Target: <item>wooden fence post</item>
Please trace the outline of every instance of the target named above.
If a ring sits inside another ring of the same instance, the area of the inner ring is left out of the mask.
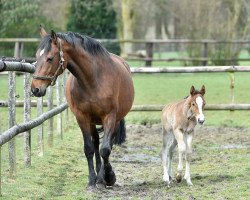
[[[146,51],[146,59],[145,66],[150,67],[152,66],[153,50],[153,43],[151,42],[147,42],[145,47]]]
[[[42,124],[39,126],[38,127],[37,131],[38,129],[38,156],[43,156],[44,154],[44,148],[43,133],[43,124]],[[37,116],[39,116],[43,114],[43,97],[39,97],[38,99],[37,97]]]
[[[52,116],[48,121],[48,145],[49,147],[53,147],[53,123],[54,119]],[[48,87],[48,99],[47,103],[48,107],[48,111],[53,109],[53,87],[49,86],[51,87]]]
[[[63,75],[63,84],[64,82],[63,89],[64,92],[63,93],[63,98],[64,102],[67,102],[66,97],[66,93],[65,95],[66,88],[65,90],[66,86],[66,83],[68,75],[68,71],[66,69]],[[69,123],[69,110],[68,107],[64,113],[65,119],[64,119],[66,126],[67,127]]]
[[[230,77],[230,86],[231,98],[231,102],[233,105],[234,101],[234,92],[235,78],[234,72],[231,72],[229,73]]]
[[[30,121],[31,117],[31,110],[30,87],[30,73],[25,73],[24,76],[24,122],[26,122]],[[31,130],[24,132],[24,162],[26,167],[30,166],[31,164]]]
[[[56,84],[56,88],[57,94],[56,93],[57,101],[57,106],[61,105],[62,101],[62,98],[60,97],[62,96],[61,92],[62,94],[61,90],[62,92],[61,87],[62,87],[61,84],[61,77],[58,77]],[[59,135],[60,133],[60,138],[63,139],[62,121],[62,113],[59,113],[57,119],[57,128]]]
[[[23,42],[15,42],[14,55],[15,58],[19,58],[22,57],[23,52],[24,44]]]
[[[15,72],[9,72],[9,99],[8,103],[9,115],[9,128],[10,128],[15,125],[16,121],[15,117],[16,113],[15,105],[16,97],[15,98],[16,89]],[[16,157],[15,144],[15,140],[14,138],[10,140],[8,144],[9,148],[9,161],[10,169],[9,173],[11,178],[15,178],[16,174]]]
[[[206,42],[204,42],[203,45],[202,57],[207,59],[208,57],[208,43]],[[203,60],[205,61],[202,61],[202,65],[205,66],[206,66],[208,61],[207,60]]]

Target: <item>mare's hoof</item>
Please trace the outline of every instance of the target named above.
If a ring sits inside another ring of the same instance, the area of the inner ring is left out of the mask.
[[[87,188],[88,191],[91,192],[95,190],[95,185],[89,185]]]
[[[116,175],[115,174],[112,170],[110,171],[106,174],[105,173],[105,177],[106,185],[109,186],[113,186],[114,185],[116,181]]]
[[[177,174],[176,179],[177,183],[180,183],[182,179],[182,175],[181,174]]]
[[[96,187],[97,189],[102,190],[106,188],[106,184],[99,182],[100,183],[96,183]]]

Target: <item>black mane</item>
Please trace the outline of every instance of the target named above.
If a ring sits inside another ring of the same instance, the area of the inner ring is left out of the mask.
[[[95,56],[96,55],[100,55],[109,56],[109,52],[103,46],[100,42],[88,36],[77,34],[79,33],[68,32],[66,33],[58,33],[56,34],[58,38],[60,38],[68,43],[74,47],[77,45],[80,45],[86,51],[90,54]],[[49,52],[51,48],[51,36],[52,35],[48,34],[42,40],[39,47],[41,49],[45,49],[46,52]]]

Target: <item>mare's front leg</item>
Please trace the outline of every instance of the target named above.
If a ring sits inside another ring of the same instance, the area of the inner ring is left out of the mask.
[[[187,134],[185,138],[186,146],[187,147],[186,152],[186,167],[185,172],[184,179],[186,179],[188,185],[191,186],[193,185],[191,181],[190,170],[190,165],[192,153],[192,144],[193,132],[188,134]]]
[[[95,126],[96,125],[92,125],[92,139],[94,146],[96,165],[96,171],[97,175],[100,170],[101,166],[101,159],[99,151],[99,135],[97,130]]]
[[[113,172],[111,164],[109,162],[109,158],[112,148],[112,142],[114,137],[114,133],[119,123],[116,123],[116,120],[115,115],[111,114],[107,116],[106,116],[103,123],[104,129],[104,135],[101,148],[100,150],[100,154],[102,158],[102,163],[101,168],[98,174],[97,178],[97,182],[96,182],[98,187],[109,186],[113,186],[116,180],[116,177],[114,172]]]
[[[182,178],[183,162],[183,156],[186,150],[186,145],[184,141],[184,133],[179,129],[175,129],[174,132],[175,137],[177,141],[178,147],[179,157],[179,161],[177,171],[178,171],[177,174],[176,178],[177,182],[181,182]]]
[[[77,117],[77,121],[82,132],[84,141],[84,152],[87,159],[89,172],[89,182],[88,184],[90,189],[94,188],[96,183],[96,174],[94,169],[93,158],[95,149],[91,138],[92,136],[91,130],[91,126],[89,118],[84,116],[80,116],[82,117]]]

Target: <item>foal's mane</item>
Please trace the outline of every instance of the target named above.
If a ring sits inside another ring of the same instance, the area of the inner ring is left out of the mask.
[[[109,52],[103,46],[100,42],[88,36],[87,36],[72,32],[67,32],[65,33],[56,33],[56,35],[59,39],[60,38],[68,43],[72,46],[74,47],[77,45],[81,46],[82,48],[90,54],[94,56],[97,55],[109,56]],[[42,38],[39,48],[41,49],[45,49],[46,52],[49,52],[51,49],[51,35],[49,34]]]
[[[195,89],[194,95],[201,94],[200,91],[196,90]],[[190,94],[185,97],[183,98],[186,99],[190,96],[190,95]]]

